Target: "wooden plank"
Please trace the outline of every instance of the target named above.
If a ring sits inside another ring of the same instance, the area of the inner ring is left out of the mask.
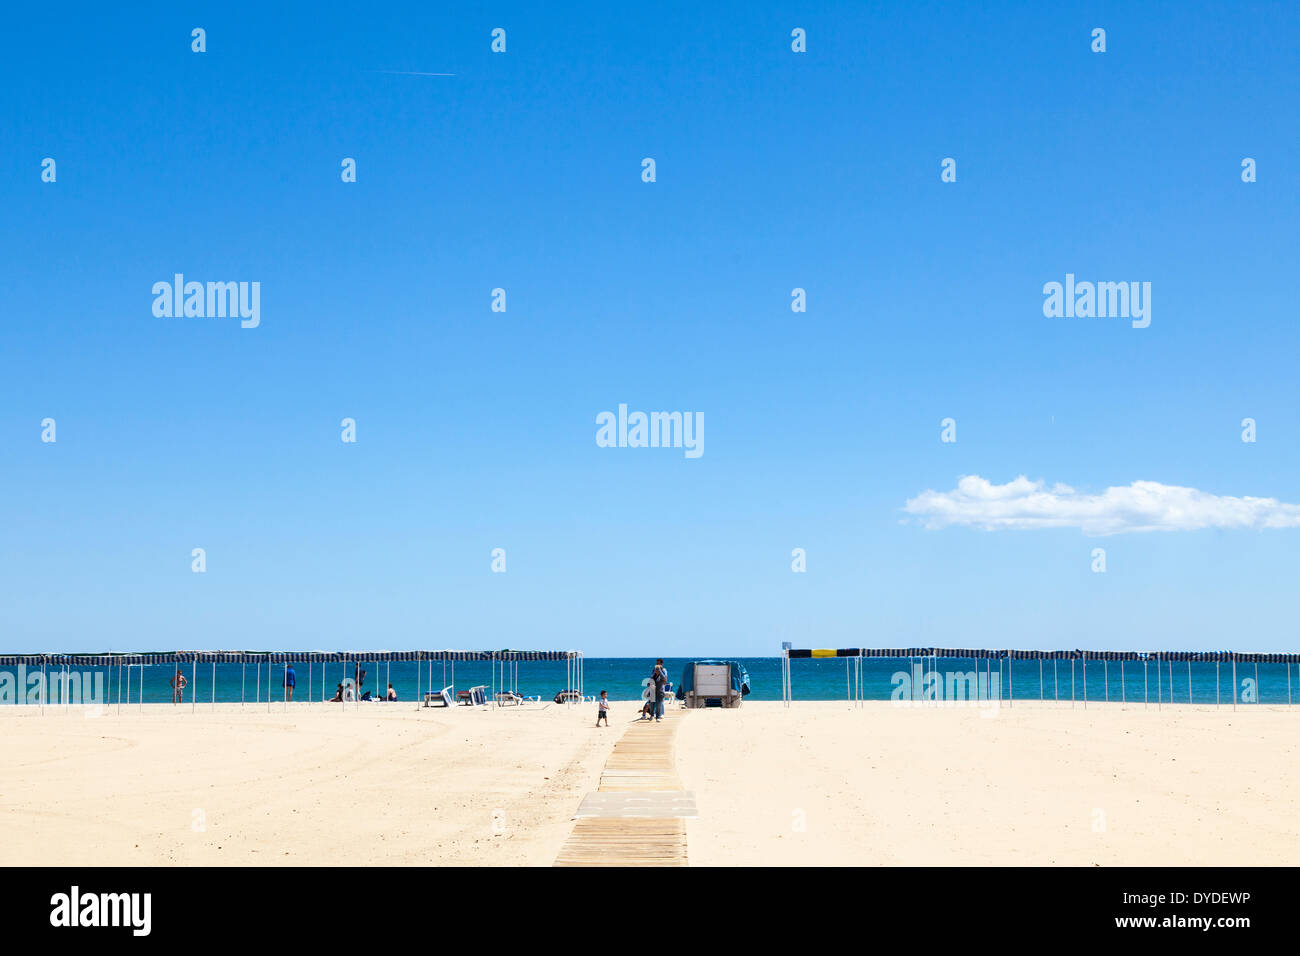
[[[679,819],[617,819],[585,818],[577,821],[572,835],[556,859],[556,866],[606,866],[613,865],[636,866],[665,865],[686,866],[687,856],[685,822]]]
[[[686,822],[679,817],[588,816],[576,819],[572,833],[556,858],[555,866],[687,866]],[[597,794],[638,791],[683,792],[676,772],[674,737],[681,712],[669,712],[662,723],[636,722],[629,725],[614,747],[604,769]]]

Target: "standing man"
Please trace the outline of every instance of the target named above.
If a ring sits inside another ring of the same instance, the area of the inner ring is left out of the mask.
[[[289,664],[286,669],[284,679],[284,684],[288,701],[292,701],[294,691],[296,684],[296,675],[293,665]]]
[[[655,704],[654,712],[656,722],[662,721],[664,711],[664,705],[665,685],[668,680],[662,659],[657,659],[656,663],[651,675],[655,686],[654,700]]]
[[[173,692],[173,703],[183,703],[183,691],[187,684],[187,680],[179,667],[170,682]]]

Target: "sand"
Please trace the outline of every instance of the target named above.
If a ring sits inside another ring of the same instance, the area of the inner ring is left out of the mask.
[[[1162,706],[1088,704],[1089,708],[1021,703],[991,711],[900,707],[875,701],[856,711],[842,703],[796,702],[791,709],[760,701],[734,711],[694,711],[679,729],[677,763],[685,787],[696,792],[701,817],[687,826],[691,865],[1277,865],[1294,865],[1300,856],[1300,708]]]
[[[1300,709],[1091,705],[1086,709],[1020,703],[997,710],[905,708],[875,701],[858,710],[828,702],[748,702],[738,711],[693,711],[678,724],[676,764],[684,786],[695,793],[701,816],[687,825],[691,865],[1007,864],[1072,865],[1293,864],[1300,856]],[[597,781],[614,742],[636,713],[636,704],[617,702],[609,730],[594,728],[594,707],[424,710],[406,703],[353,706],[306,704],[275,708],[148,705],[94,717],[21,707],[0,708],[0,865],[417,865],[550,865],[572,829],[572,813]]]
[[[415,703],[351,705],[345,713],[337,703],[259,707],[200,703],[197,712],[163,703],[87,719],[75,707],[67,714],[22,707],[0,709],[0,865],[333,865],[550,865],[571,830],[571,813],[595,783],[617,732],[594,729],[594,705],[583,707],[417,709]]]

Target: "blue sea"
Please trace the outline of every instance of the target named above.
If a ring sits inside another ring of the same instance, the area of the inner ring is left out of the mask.
[[[941,684],[950,688],[949,675],[979,671],[979,681],[967,697],[1093,701],[1114,700],[1211,704],[1233,702],[1233,665],[1201,663],[1166,665],[1108,662],[1041,662],[1030,660],[1016,660],[1009,675],[1007,663],[968,660],[939,658],[937,665]],[[186,664],[182,672],[191,683],[185,699],[225,702],[283,700],[281,666],[222,664],[213,665],[199,664],[196,671]],[[362,663],[366,671],[363,690],[382,694],[391,680],[400,700],[414,701],[420,692],[453,684],[457,690],[492,683],[489,662],[422,665],[407,663]],[[861,696],[866,700],[925,699],[927,674],[936,666],[930,659],[865,659],[862,670]],[[857,692],[855,669],[843,659],[799,659],[791,661],[793,700],[843,700]],[[591,697],[606,689],[611,700],[637,700],[654,663],[651,658],[590,658],[585,661],[584,692]],[[1237,669],[1237,701],[1246,703],[1283,704],[1300,701],[1300,668],[1279,664],[1240,664]],[[518,663],[506,681],[524,695],[550,700],[566,685],[566,665],[562,660]],[[352,664],[298,665],[296,700],[332,698],[338,683],[353,675]],[[751,700],[781,700],[781,659],[775,656],[741,659],[750,676]],[[80,674],[102,674],[107,702],[116,702],[120,692],[134,702],[140,698],[140,671],[132,667],[128,687],[117,669],[89,668]],[[160,665],[144,667],[144,702],[169,702],[174,667]],[[8,689],[0,703],[22,702],[21,695],[12,694],[14,668],[0,668],[0,690]],[[677,684],[688,659],[665,659],[670,676]]]

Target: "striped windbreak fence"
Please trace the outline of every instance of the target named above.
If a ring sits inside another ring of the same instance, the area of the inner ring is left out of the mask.
[[[434,686],[434,665],[442,664],[444,677],[450,667],[453,686],[456,663],[469,664],[471,673],[487,670],[492,693],[483,695],[493,702],[517,703],[521,662],[564,662],[564,686],[580,699],[583,687],[584,655],[577,650],[523,650],[506,648],[493,650],[438,649],[396,650],[191,650],[77,653],[2,653],[0,661],[0,685],[0,703],[11,703],[86,702],[82,688],[92,688],[100,677],[119,702],[144,704],[146,668],[165,666],[167,673],[160,682],[156,671],[148,678],[151,701],[172,699],[196,707],[198,678],[211,681],[207,699],[216,706],[218,665],[236,665],[234,672],[223,670],[223,702],[265,701],[328,700],[339,678],[357,694],[375,687],[376,700],[387,696],[374,666],[385,665],[384,686],[398,663],[408,683],[406,700],[410,700],[411,682],[418,702],[427,703],[430,696],[443,699],[443,690]],[[367,675],[372,681],[363,688]]]
[[[975,661],[979,698],[1014,701],[1017,697],[1062,700],[1062,686],[1068,687],[1072,705],[1080,690],[1085,707],[1089,701],[1089,664],[1093,665],[1093,700],[1148,701],[1154,689],[1156,703],[1175,702],[1174,687],[1180,685],[1178,702],[1194,703],[1193,687],[1216,703],[1224,703],[1219,671],[1226,665],[1230,670],[1230,701],[1251,703],[1260,703],[1260,665],[1285,665],[1285,703],[1294,702],[1291,666],[1297,664],[1295,688],[1300,689],[1300,653],[1221,650],[1175,650],[1003,649],[932,647],[850,648],[796,648],[786,643],[782,648],[783,699],[788,705],[792,698],[792,660],[845,659],[845,695],[860,705],[864,698],[865,662],[870,659],[909,660],[909,668],[898,682],[923,685],[921,698],[914,687],[909,687],[909,700],[934,700],[939,660]],[[1270,700],[1281,703],[1281,671],[1273,671]],[[1192,665],[1214,665],[1213,673],[1194,680]],[[1238,684],[1239,666],[1253,666],[1246,680]],[[1025,662],[1038,662],[1026,682]],[[1029,693],[1016,694],[1017,686],[1023,691],[1027,682]],[[1119,680],[1112,698],[1113,676]],[[1174,664],[1180,664],[1176,683]],[[1047,694],[1050,669],[1051,697]],[[1062,664],[1069,664],[1062,677]],[[1140,676],[1141,694],[1137,694]]]

